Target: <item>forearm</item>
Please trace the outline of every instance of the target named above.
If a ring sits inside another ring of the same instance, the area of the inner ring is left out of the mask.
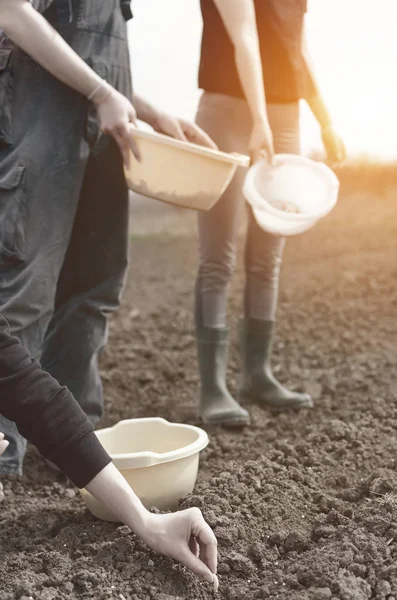
[[[324,99],[321,90],[309,52],[305,34],[303,34],[302,47],[302,53],[305,66],[308,83],[309,91],[307,99],[307,103],[313,115],[323,130],[332,125],[332,118]]]
[[[247,36],[235,46],[235,60],[238,73],[242,88],[251,112],[253,122],[263,121],[267,121],[266,101],[258,43],[255,35]]]
[[[102,503],[118,518],[132,530],[139,535],[146,529],[150,514],[144,507],[139,499],[130,487],[122,475],[113,464],[109,464],[86,485],[86,490],[98,499]]]
[[[266,102],[257,26],[256,22],[255,7],[253,0],[214,0],[235,50],[235,61],[239,77],[254,123],[267,121]]]
[[[319,124],[322,130],[332,126],[332,117],[322,96],[319,88],[317,87],[315,91],[311,96],[307,98],[307,103],[313,115]]]
[[[100,101],[109,94],[111,87],[107,84],[101,84],[102,80],[72,49],[44,18],[31,5],[27,0],[0,0],[0,27],[4,29],[7,36],[38,63],[55,77],[67,85],[79,92],[87,98],[100,86],[95,96],[94,101]]]
[[[138,95],[134,94],[133,99],[133,103],[137,114],[137,118],[155,128],[157,123],[158,117],[161,112],[157,107],[145,99]]]

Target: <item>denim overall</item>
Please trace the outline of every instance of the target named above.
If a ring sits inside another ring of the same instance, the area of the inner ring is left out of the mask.
[[[103,409],[102,387],[98,369],[98,359],[107,337],[107,314],[118,307],[127,267],[128,245],[128,193],[123,172],[121,155],[113,139],[100,133],[93,106],[81,95],[54,78],[5,38],[0,47],[0,311],[8,321],[12,331],[36,359],[62,384],[69,388],[94,424],[100,419]],[[129,16],[129,2],[117,0],[55,0],[44,15],[79,55],[101,76],[126,96],[131,97],[131,82],[126,21]],[[0,429],[11,443],[0,460],[0,474],[20,474],[26,446],[15,425],[0,416]]]

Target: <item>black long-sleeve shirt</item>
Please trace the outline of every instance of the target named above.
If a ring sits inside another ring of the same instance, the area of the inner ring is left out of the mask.
[[[57,465],[80,488],[85,487],[111,460],[94,433],[92,425],[68,389],[62,386],[50,375],[41,369],[39,363],[31,358],[28,352],[15,337],[10,335],[8,325],[4,317],[0,314],[0,414],[15,422],[21,435],[34,444],[45,457]]]

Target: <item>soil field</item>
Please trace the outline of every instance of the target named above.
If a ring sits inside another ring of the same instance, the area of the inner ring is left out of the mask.
[[[208,428],[210,444],[203,454],[195,493],[181,501],[181,507],[199,506],[219,539],[220,600],[286,599],[291,600],[397,600],[397,182],[381,170],[375,177],[357,173],[344,178],[339,206],[330,217],[306,234],[288,241],[282,276],[274,368],[280,380],[314,395],[315,409],[276,416],[249,404],[253,425],[241,432],[220,427]],[[95,521],[85,509],[79,495],[62,475],[53,473],[34,449],[29,448],[23,477],[4,480],[5,500],[0,506],[0,600],[107,600],[208,600],[214,597],[213,589],[170,561],[151,553],[127,528]],[[110,338],[101,362],[106,394],[106,415],[102,425],[112,424],[122,418],[159,415],[173,421],[195,422],[198,385],[192,318],[192,291],[197,261],[193,214],[175,212],[171,218],[155,210],[140,229],[140,217],[132,221],[131,269],[122,308],[112,320]],[[240,264],[231,296],[229,320],[234,331],[228,381],[233,392],[238,384],[239,365],[236,341],[236,323],[240,312],[243,274]]]

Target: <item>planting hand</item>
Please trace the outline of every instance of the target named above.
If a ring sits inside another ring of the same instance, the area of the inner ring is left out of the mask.
[[[124,523],[142,539],[151,549],[179,561],[196,574],[217,587],[217,542],[214,534],[197,507],[175,513],[159,515],[153,514],[146,510],[141,502],[120,473],[113,464],[108,464],[85,488],[109,509],[120,521]]]
[[[199,508],[191,508],[186,510],[174,513],[161,515],[149,514],[146,521],[145,530],[140,535],[150,548],[183,564],[200,577],[208,582],[216,584],[217,560],[217,541],[213,532],[205,520]]]

